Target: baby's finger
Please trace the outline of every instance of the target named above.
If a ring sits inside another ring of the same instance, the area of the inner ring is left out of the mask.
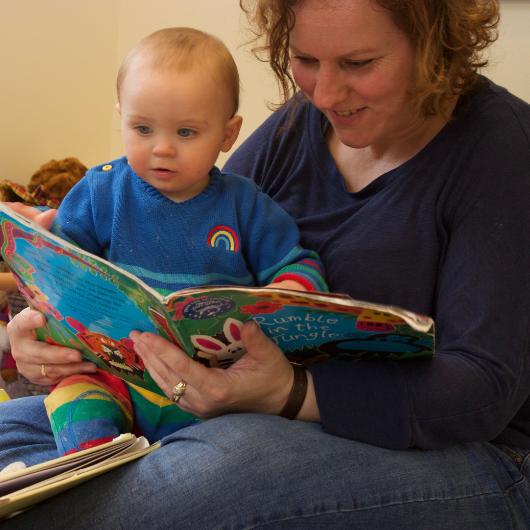
[[[21,203],[15,202],[8,202],[7,205],[15,211],[27,217],[44,228],[49,229],[52,225],[57,212],[57,210],[53,209],[49,209],[43,212],[37,208]]]

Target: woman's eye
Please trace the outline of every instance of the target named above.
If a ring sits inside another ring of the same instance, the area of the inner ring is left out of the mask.
[[[140,135],[146,135],[150,133],[151,131],[149,127],[147,126],[139,125],[141,126],[136,126],[135,129]]]
[[[307,65],[312,65],[317,63],[317,59],[311,57],[299,56],[294,56],[294,59],[300,63]]]
[[[179,128],[177,132],[178,135],[185,138],[192,136],[196,132],[188,128]]]
[[[363,67],[373,62],[373,59],[369,59],[365,60],[350,60],[343,62],[346,67],[354,69]]]

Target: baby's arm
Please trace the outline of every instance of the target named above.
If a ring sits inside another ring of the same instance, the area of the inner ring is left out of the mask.
[[[243,222],[248,228],[245,237],[247,253],[247,258],[257,279],[257,284],[277,288],[282,288],[303,291],[313,290],[324,291],[328,290],[323,274],[323,266],[317,253],[304,248],[300,245],[300,233],[294,220],[278,205],[268,196],[256,190],[253,205],[246,212],[249,220]]]

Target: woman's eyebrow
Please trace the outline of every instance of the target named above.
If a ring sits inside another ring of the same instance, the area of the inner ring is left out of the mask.
[[[367,55],[377,53],[377,49],[373,48],[365,47],[367,48],[362,48],[358,49],[342,54],[337,58],[342,59],[347,59],[357,55]],[[293,53],[299,55],[312,57],[312,54],[302,51],[290,44],[289,47]]]

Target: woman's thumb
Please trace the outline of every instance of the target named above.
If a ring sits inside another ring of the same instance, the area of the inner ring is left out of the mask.
[[[277,355],[281,353],[277,345],[272,340],[268,338],[254,321],[248,321],[242,326],[241,335],[242,342],[248,354],[255,358],[259,358],[270,357],[272,355]]]

